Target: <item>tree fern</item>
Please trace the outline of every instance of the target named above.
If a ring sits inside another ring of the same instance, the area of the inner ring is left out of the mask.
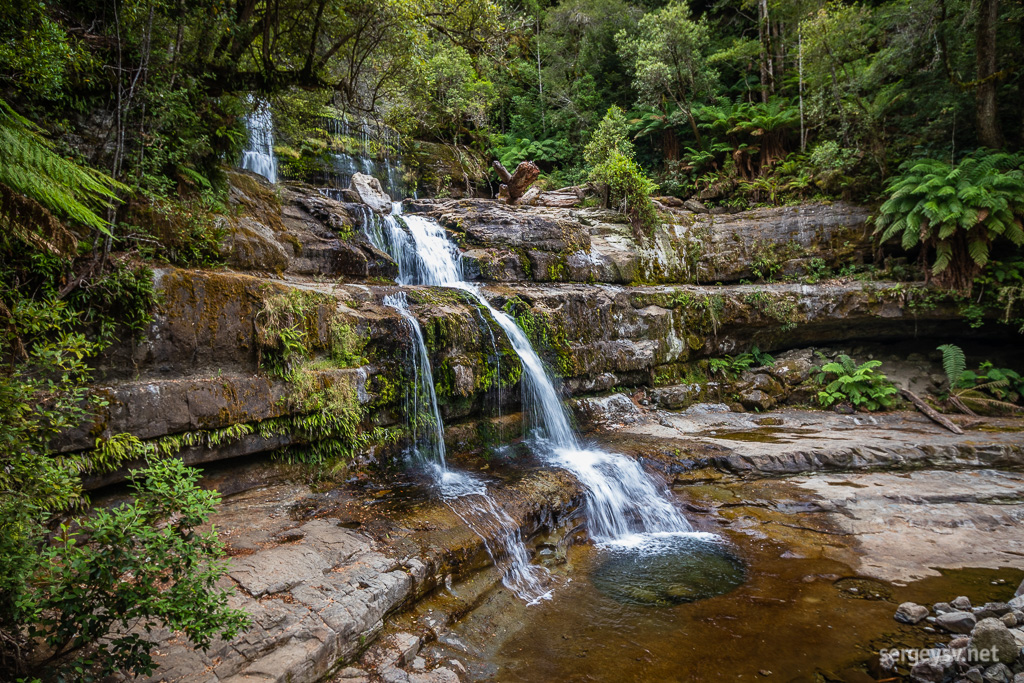
[[[71,221],[109,234],[109,224],[95,212],[110,206],[118,200],[116,192],[129,189],[100,171],[83,167],[58,155],[36,125],[18,114],[4,101],[0,99],[0,175],[0,222],[22,240],[41,248],[65,254],[74,249],[74,238],[50,213],[65,217]]]
[[[883,203],[876,219],[876,234],[883,241],[900,236],[903,249],[911,249],[919,244],[935,253],[930,272],[941,282],[951,288],[969,293],[973,279],[988,262],[992,244],[997,238],[1005,237],[1018,246],[1024,243],[1024,156],[983,151],[963,159],[956,167],[939,160],[925,159],[907,164],[900,175],[889,182],[889,199]]]

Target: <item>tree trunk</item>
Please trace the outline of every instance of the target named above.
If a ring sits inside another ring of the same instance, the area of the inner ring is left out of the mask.
[[[503,183],[499,190],[499,198],[505,198],[508,204],[516,204],[519,199],[537,179],[540,173],[539,169],[532,161],[524,161],[519,164],[513,174],[509,173],[499,161],[496,160],[492,163]]]
[[[978,84],[976,92],[977,104],[976,114],[979,142],[984,146],[997,150],[1003,145],[998,118],[997,93],[999,79],[995,76],[997,69],[997,51],[996,44],[998,17],[998,0],[980,0],[976,37],[977,76]]]

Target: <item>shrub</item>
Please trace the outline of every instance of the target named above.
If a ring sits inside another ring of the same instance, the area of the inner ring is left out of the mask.
[[[895,403],[898,391],[883,374],[874,371],[882,365],[881,361],[871,360],[858,366],[848,355],[842,354],[837,359],[822,366],[816,378],[819,384],[826,384],[818,395],[820,405],[827,407],[846,399],[856,407],[871,411],[892,407]]]

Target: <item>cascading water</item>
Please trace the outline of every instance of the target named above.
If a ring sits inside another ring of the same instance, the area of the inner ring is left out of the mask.
[[[586,486],[591,536],[598,542],[629,546],[643,544],[649,539],[669,534],[692,533],[692,528],[685,518],[669,501],[637,462],[623,455],[581,447],[556,390],[541,361],[526,336],[510,316],[494,308],[483,296],[477,287],[463,280],[460,255],[457,248],[447,237],[444,229],[433,220],[420,216],[411,215],[403,217],[415,248],[415,257],[381,246],[399,262],[401,283],[452,287],[464,290],[476,298],[502,328],[522,362],[523,406],[528,412],[537,454],[551,464],[571,472]],[[408,248],[408,240],[396,239],[387,244],[401,249]]]
[[[266,178],[271,182],[277,182],[277,162],[274,154],[273,121],[272,115],[269,105],[264,102],[255,102],[252,112],[244,118],[249,137],[248,144],[242,155],[241,168],[258,174]]]
[[[485,484],[467,473],[448,470],[443,425],[439,412],[428,353],[420,325],[408,309],[406,293],[400,292],[384,298],[383,303],[399,312],[410,329],[416,348],[412,356],[414,380],[406,396],[406,401],[411,440],[410,450],[414,458],[428,469],[446,503],[483,541],[486,549],[496,566],[503,571],[503,584],[530,605],[551,597],[551,591],[547,586],[549,576],[545,570],[532,564],[518,527],[513,520],[491,497]]]

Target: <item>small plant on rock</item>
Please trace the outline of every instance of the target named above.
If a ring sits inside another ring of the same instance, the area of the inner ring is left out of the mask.
[[[816,378],[824,387],[818,394],[819,403],[826,408],[843,401],[849,401],[855,408],[874,411],[892,407],[896,403],[898,390],[884,375],[876,370],[882,363],[876,360],[871,360],[859,365],[847,355],[841,354],[833,361],[822,366]]]
[[[966,358],[961,348],[953,344],[946,344],[938,347],[943,355],[943,365],[949,385],[948,402],[965,414],[976,415],[975,410],[981,408],[991,408],[1009,410],[1024,410],[1015,404],[1024,392],[1024,380],[1019,373],[1009,369],[996,368],[988,361],[981,363],[977,372],[966,370]]]

